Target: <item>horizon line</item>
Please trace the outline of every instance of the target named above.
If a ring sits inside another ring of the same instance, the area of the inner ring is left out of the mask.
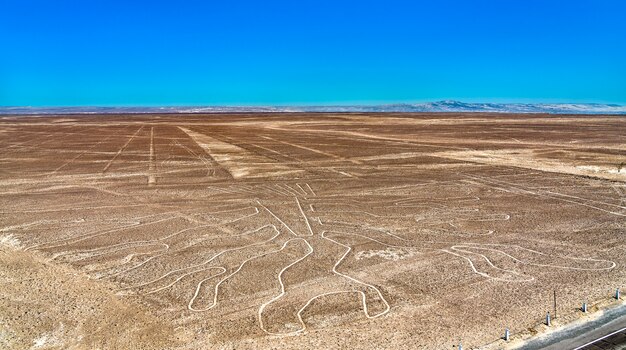
[[[626,115],[626,106],[617,104],[587,103],[527,103],[463,102],[455,100],[443,100],[434,102],[382,104],[373,105],[359,104],[329,105],[268,105],[264,106],[244,105],[169,106],[67,106],[45,107],[23,106],[0,107],[0,115],[30,115],[81,114],[85,115],[108,114],[176,114],[245,113],[405,113],[510,113],[569,114],[603,114]]]
[[[596,105],[622,107],[626,107],[626,104],[613,102],[581,102],[577,101],[543,102],[500,101],[499,102],[474,100],[467,102],[460,99],[440,99],[438,100],[430,100],[410,102],[378,102],[368,103],[352,102],[338,103],[316,103],[262,104],[196,104],[192,103],[188,104],[164,104],[160,105],[148,104],[88,104],[66,105],[0,105],[0,109],[24,108],[37,109],[78,108],[152,108],[156,109],[161,108],[283,108],[296,107],[301,108],[348,107],[373,107],[396,106],[415,106],[433,104],[445,104],[456,103],[470,105]]]

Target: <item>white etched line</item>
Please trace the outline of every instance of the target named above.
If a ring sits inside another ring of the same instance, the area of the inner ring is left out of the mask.
[[[304,255],[298,259],[286,266],[280,271],[278,275],[278,279],[280,286],[280,293],[261,305],[258,311],[258,316],[260,327],[265,333],[269,334],[273,334],[266,329],[263,322],[262,318],[262,314],[265,308],[272,303],[284,296],[286,289],[282,279],[284,272],[307,257],[314,252],[313,248],[306,239],[300,238],[295,238],[304,241],[308,248],[308,252]],[[286,242],[281,250],[291,241],[296,239],[293,239]]]
[[[308,183],[306,183],[306,185],[310,191],[313,196],[317,196],[316,194]]]
[[[594,203],[601,204],[603,205],[616,207],[622,209],[626,209],[626,207],[624,206],[608,203],[591,199],[583,198],[571,195],[564,194],[550,191],[549,190],[545,190],[547,193],[555,195],[560,196],[577,199]]]
[[[65,167],[69,165],[82,156],[89,151],[93,149],[102,143],[108,140],[111,136],[109,136],[105,138],[105,139],[98,142],[82,152],[77,155],[73,158],[67,161],[67,162],[60,166],[50,173],[50,175],[54,174]]]
[[[584,271],[595,271],[610,270],[616,267],[618,265],[613,261],[601,259],[588,258],[566,257],[561,256],[561,258],[575,260],[608,263],[610,266],[599,268],[587,268],[555,265],[551,264],[541,264],[520,260],[501,250],[497,249],[481,247],[482,246],[500,246],[512,248],[516,248],[540,255],[546,256],[546,254],[532,249],[522,247],[517,245],[497,244],[477,244],[469,245],[473,243],[463,243],[467,245],[459,245],[451,248],[461,247],[494,251],[504,255],[519,263],[540,267],[548,267],[564,269]]]
[[[190,269],[199,267],[207,265],[219,257],[228,252],[242,250],[250,247],[262,245],[270,242],[280,235],[280,231],[273,225],[266,225],[262,227],[255,230],[250,231],[246,234],[258,232],[266,227],[272,227],[276,233],[275,235],[268,239],[264,241],[253,243],[243,246],[235,248],[230,248],[222,251],[216,254],[210,258],[201,263],[185,267],[172,270],[153,280],[138,285],[122,288],[118,291],[121,291],[129,289],[133,289],[146,286],[157,282],[175,273]]]
[[[297,197],[297,195],[301,195],[301,193],[297,190],[290,186],[286,184],[283,184],[283,186],[287,188],[293,192],[295,196],[296,195]],[[306,196],[306,192],[305,191],[304,196]]]
[[[176,141],[175,143],[178,147],[182,148],[202,162],[207,170],[206,176],[215,176],[215,171],[216,173],[215,166],[208,160],[207,160],[206,156],[201,156],[197,153],[192,150],[188,147]]]
[[[622,216],[626,217],[626,214],[612,211],[597,207],[586,203],[582,203],[578,201],[566,199],[543,193],[532,191],[525,189],[519,185],[514,185],[501,180],[488,179],[475,176],[465,175],[465,176],[481,181],[483,186],[491,187],[496,189],[503,190],[502,188],[494,186],[494,184],[500,186],[504,185],[509,186],[509,190],[503,189],[507,192],[510,192],[510,188],[519,192],[516,193],[535,195],[535,196],[544,197],[550,198],[556,200],[570,203],[587,207],[618,216]],[[615,206],[611,204],[603,203],[604,205],[608,205]],[[586,199],[575,197],[576,198],[587,201]]]
[[[345,274],[338,271],[337,268],[345,258],[352,251],[352,247],[349,246],[332,239],[325,236],[326,231],[322,231],[321,237],[347,249],[342,256],[335,264],[332,269],[333,272],[338,275],[348,279],[356,283],[363,285],[376,291],[380,299],[385,305],[385,309],[374,316],[370,316],[368,310],[366,303],[364,308],[367,318],[374,318],[382,316],[390,311],[390,306],[378,288],[372,285]]]
[[[226,272],[227,270],[223,267],[219,266],[221,267],[210,267],[197,270],[187,273],[184,274],[179,277],[168,285],[155,289],[145,293],[145,295],[153,294],[172,287],[173,286],[184,278],[191,275],[196,273],[213,269],[220,269],[221,271],[214,275],[210,277],[204,279],[199,282],[199,285],[208,280],[218,276]]]
[[[281,196],[290,196],[290,195],[278,190],[273,187],[271,187],[268,185],[263,184],[265,185],[260,185],[261,188],[264,188],[271,192],[275,194],[277,194]]]
[[[279,252],[286,248],[288,243],[294,240],[302,240],[309,246],[310,250],[306,255],[292,263],[287,268],[291,266],[300,261],[313,252],[313,248],[309,244],[307,241],[301,238],[294,238],[285,242],[280,249],[267,252],[250,258],[243,261],[237,269],[233,272],[221,280],[215,285],[214,290],[214,295],[213,302],[210,306],[201,309],[197,309],[192,306],[195,300],[198,296],[201,289],[201,283],[198,284],[195,292],[188,305],[188,310],[198,312],[203,311],[207,311],[211,309],[216,306],[218,302],[218,298],[219,286],[227,280],[238,273],[244,266],[248,262],[255,259]],[[284,291],[284,285],[282,285],[282,281],[280,281],[283,289]],[[286,269],[285,267],[281,273]]]
[[[287,185],[276,184],[277,187],[279,187],[285,191],[289,193],[289,196],[295,196],[300,195],[296,192],[295,192],[289,188],[288,187]]]
[[[269,209],[265,206],[262,204],[261,204],[259,200],[256,200],[257,203],[262,207],[271,215],[276,219],[291,232],[294,236],[298,236],[287,224],[276,215]]]
[[[155,174],[156,170],[155,158],[154,141],[154,127],[152,127],[150,133],[150,148],[149,159],[148,180],[148,185],[155,185],[156,183],[156,178]]]
[[[471,259],[462,255],[445,249],[441,249],[443,252],[457,256],[462,258],[468,261],[473,272],[479,275],[489,279],[506,282],[529,282],[535,279],[531,277],[524,279],[516,280],[508,279],[504,278],[494,277],[486,273],[479,271],[475,266]],[[496,269],[502,271],[516,275],[521,277],[520,273],[510,270],[499,268],[492,263],[485,255],[469,251],[463,250],[458,248],[458,246],[454,246],[450,248],[452,249],[469,254],[474,254],[479,256],[485,260],[487,264]]]
[[[117,152],[111,160],[110,160],[102,171],[102,173],[104,173],[108,170],[111,165],[117,158],[125,149],[136,136],[143,128],[145,126],[141,126],[127,141]]]
[[[328,234],[333,233],[341,235],[349,235],[358,236],[366,239],[380,244],[389,247],[396,248],[415,249],[415,247],[411,246],[394,245],[386,243],[383,242],[378,240],[361,234],[348,232],[330,231],[326,231]]]
[[[313,232],[309,221],[308,218],[304,212],[304,211],[298,198],[299,197],[294,197],[299,208],[300,212],[304,218],[307,226],[310,233],[310,236],[313,236],[314,234]]]

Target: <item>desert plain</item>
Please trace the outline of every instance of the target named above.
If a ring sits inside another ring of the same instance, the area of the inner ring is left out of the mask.
[[[558,318],[576,314],[583,300],[593,305],[607,301],[616,287],[626,288],[626,116],[515,114],[405,114],[262,113],[248,114],[4,116],[0,118],[0,349],[433,349],[478,348],[498,341],[506,327],[514,336],[532,331],[553,308],[553,293],[558,297]]]

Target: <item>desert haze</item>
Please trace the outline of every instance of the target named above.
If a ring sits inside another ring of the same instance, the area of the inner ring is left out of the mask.
[[[322,349],[343,348],[452,349],[462,341],[464,348],[500,348],[504,329],[510,328],[514,343],[546,330],[540,323],[553,306],[553,292],[558,293],[558,322],[579,318],[580,301],[588,301],[592,310],[606,306],[615,288],[626,283],[626,116],[592,115],[504,114],[249,113],[245,114],[3,116],[0,120],[0,348],[12,349]]]

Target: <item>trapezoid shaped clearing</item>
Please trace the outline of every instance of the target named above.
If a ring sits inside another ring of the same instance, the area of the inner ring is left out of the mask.
[[[216,139],[205,134],[194,131],[187,128],[179,127],[179,129],[186,133],[195,142],[221,166],[231,174],[233,178],[268,177],[283,177],[303,172],[299,169],[294,169],[285,165],[280,164],[274,160],[254,153],[239,146]]]

